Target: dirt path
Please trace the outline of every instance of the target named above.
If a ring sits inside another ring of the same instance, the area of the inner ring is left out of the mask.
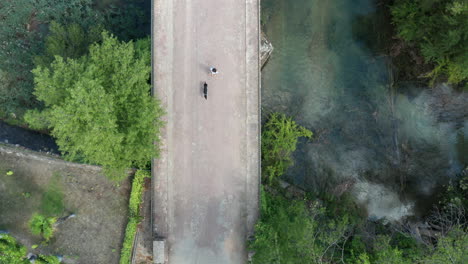
[[[169,264],[184,263],[225,264],[246,262],[246,238],[251,233],[257,216],[259,175],[259,1],[217,0],[155,0],[153,7],[153,62],[155,90],[167,111],[167,125],[163,133],[163,148],[161,157],[154,163],[154,235],[167,237],[169,249]],[[208,82],[208,100],[201,96],[204,81]],[[212,76],[208,75],[210,65],[219,68],[219,74]]]

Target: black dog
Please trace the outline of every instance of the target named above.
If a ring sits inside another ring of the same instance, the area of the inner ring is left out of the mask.
[[[204,97],[207,101],[208,88],[208,84],[205,82],[204,81],[204,86],[203,91]]]

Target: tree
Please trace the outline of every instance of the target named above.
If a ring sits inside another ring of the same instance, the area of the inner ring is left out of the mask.
[[[54,225],[57,220],[55,217],[46,217],[42,215],[38,214],[34,214],[30,221],[29,220],[29,225],[31,232],[35,235],[40,235],[47,241],[53,236],[54,230]]]
[[[133,166],[144,167],[149,160],[157,155],[157,150],[153,143],[158,139],[159,128],[164,124],[160,119],[163,113],[158,100],[151,96],[149,82],[151,66],[150,61],[149,38],[135,42],[121,42],[104,31],[101,44],[95,43],[89,48],[89,54],[78,59],[67,59],[57,56],[49,67],[38,67],[33,70],[35,85],[35,95],[46,107],[42,110],[29,111],[25,116],[25,120],[34,128],[49,128],[61,151],[71,160],[82,159],[86,162],[98,164],[103,166],[107,176],[118,181],[126,176],[125,170]]]
[[[422,262],[429,264],[441,264],[450,263],[459,264],[468,263],[468,234],[464,231],[460,229],[454,229],[446,236],[438,239],[437,246],[433,253],[425,258]]]
[[[446,75],[449,83],[457,84],[461,84],[468,81],[468,2],[459,0],[396,0],[391,9],[392,17],[397,30],[398,36],[408,42],[412,43],[419,48],[427,63],[435,63],[435,69],[427,75],[434,79],[441,75]]]
[[[296,199],[288,200],[280,194],[273,194],[269,192],[262,192],[261,219],[255,228],[255,237],[250,245],[250,249],[256,252],[253,259],[253,264],[307,263],[333,263],[333,260],[339,259],[341,254],[335,252],[341,252],[342,244],[346,237],[346,233],[348,228],[348,221],[346,217],[337,217],[334,219],[328,219],[324,218],[325,209],[316,202]]]
[[[25,108],[31,108],[37,104],[32,95],[33,89],[33,78],[31,71],[34,67],[34,57],[42,53],[44,37],[47,35],[48,22],[55,21],[61,24],[69,24],[76,23],[80,24],[83,28],[88,29],[91,25],[103,23],[102,17],[92,9],[93,0],[17,0],[13,1],[0,1],[0,116],[4,116],[7,113],[17,113],[19,116]]]
[[[386,236],[378,236],[374,244],[374,250],[373,261],[370,263],[383,264],[409,264],[413,262],[405,258],[402,251],[397,247],[392,247],[390,243],[390,237]]]
[[[263,127],[261,148],[262,152],[262,164],[263,178],[269,181],[270,183],[279,176],[283,175],[286,170],[292,163],[291,154],[295,151],[298,140],[298,138],[303,137],[311,140],[313,133],[305,128],[296,124],[291,118],[287,118],[284,114],[272,113]]]
[[[53,20],[49,26],[50,33],[45,39],[45,45],[44,54],[36,57],[35,60],[35,65],[38,66],[46,67],[50,65],[56,56],[59,56],[63,58],[70,58],[75,59],[87,54],[90,45],[101,40],[101,33],[104,28],[100,25],[91,25],[88,29],[84,28],[78,23],[73,23],[66,25],[62,25]]]

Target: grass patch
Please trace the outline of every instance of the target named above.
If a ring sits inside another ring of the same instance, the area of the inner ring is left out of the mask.
[[[41,235],[47,243],[52,236],[53,236],[54,232],[54,224],[56,223],[57,219],[54,217],[46,217],[42,215],[38,214],[34,214],[30,221],[29,222],[30,231],[35,235]]]
[[[46,190],[43,195],[41,201],[40,209],[43,214],[47,216],[57,216],[62,214],[65,208],[63,200],[64,196],[61,185],[60,180],[60,176],[58,173],[54,173],[52,178],[49,183]]]
[[[132,187],[129,202],[129,220],[125,232],[125,236],[122,247],[120,260],[119,264],[126,264],[130,263],[132,254],[133,244],[137,229],[137,227],[140,222],[139,210],[142,202],[142,197],[144,186],[144,179],[150,177],[150,173],[146,171],[138,170],[136,173],[132,182]]]

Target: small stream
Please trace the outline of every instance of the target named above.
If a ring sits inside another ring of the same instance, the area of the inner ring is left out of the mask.
[[[12,126],[0,120],[0,142],[5,143],[16,145],[30,149],[35,151],[48,152],[60,155],[60,153],[54,139],[50,136],[45,134],[15,126]]]
[[[313,142],[301,142],[295,157],[295,164],[286,175],[294,183],[312,191],[325,191],[339,194],[347,190],[352,192],[359,203],[366,207],[370,218],[384,218],[396,220],[406,216],[422,214],[428,210],[442,186],[468,165],[466,139],[468,134],[468,95],[458,93],[448,86],[443,84],[431,89],[408,84],[404,85],[393,84],[391,60],[368,45],[380,37],[380,32],[368,24],[376,16],[377,6],[376,1],[368,0],[345,1],[341,0],[322,1],[318,0],[263,0],[262,5],[262,23],[266,34],[275,47],[273,54],[262,73],[262,110],[265,116],[272,111],[280,111],[292,116],[301,124],[315,132]]]

